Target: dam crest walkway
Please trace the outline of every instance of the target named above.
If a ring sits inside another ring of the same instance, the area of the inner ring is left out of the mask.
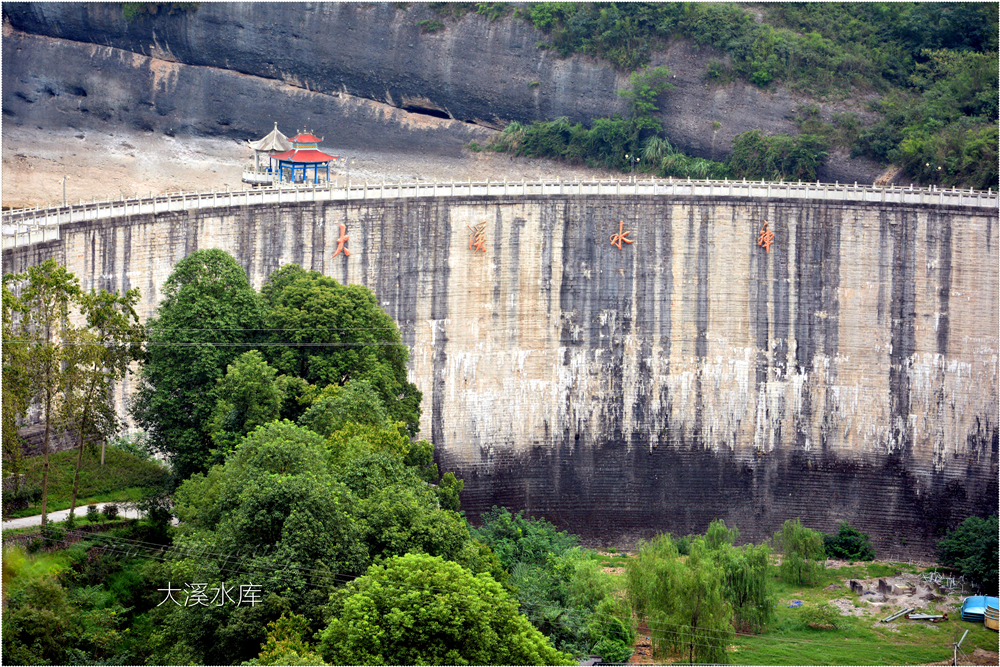
[[[300,185],[222,191],[177,193],[126,199],[84,202],[62,206],[18,210],[2,214],[3,249],[59,239],[59,225],[90,221],[218,207],[243,207],[278,204],[335,201],[356,201],[435,197],[608,196],[739,198],[774,198],[837,202],[882,203],[934,206],[962,206],[998,210],[998,192],[969,190],[849,184],[689,180],[651,178],[642,180],[475,181],[350,183],[346,186]]]

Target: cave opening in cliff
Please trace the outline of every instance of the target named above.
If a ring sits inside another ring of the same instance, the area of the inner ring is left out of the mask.
[[[437,109],[410,105],[406,105],[401,108],[406,112],[415,113],[426,115],[433,117],[445,119],[451,119],[451,116],[447,112]]]

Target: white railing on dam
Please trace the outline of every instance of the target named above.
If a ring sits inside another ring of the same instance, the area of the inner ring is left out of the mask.
[[[970,190],[816,183],[723,181],[659,179],[644,180],[505,181],[393,182],[347,184],[346,188],[323,185],[290,185],[253,189],[167,194],[150,197],[86,203],[56,207],[18,210],[2,214],[3,248],[42,242],[59,238],[59,225],[86,221],[205,208],[263,205],[302,202],[345,201],[415,197],[542,196],[554,195],[627,196],[668,196],[782,198],[829,201],[887,203],[998,208],[998,193]]]

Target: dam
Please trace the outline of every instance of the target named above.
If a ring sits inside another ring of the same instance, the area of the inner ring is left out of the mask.
[[[657,180],[357,184],[347,189],[295,188],[185,194],[4,214],[4,273],[17,272],[52,256],[80,279],[82,288],[140,289],[142,319],[154,316],[161,288],[176,262],[198,249],[220,248],[234,255],[258,290],[272,271],[289,262],[371,288],[411,349],[410,378],[423,392],[421,435],[434,442],[439,468],[466,480],[461,502],[470,519],[498,504],[542,516],[596,543],[626,545],[659,532],[702,532],[715,517],[737,526],[746,540],[764,540],[789,517],[829,533],[843,520],[868,533],[882,556],[927,556],[944,530],[965,517],[998,511],[998,346],[1000,281],[997,193],[812,184]]]

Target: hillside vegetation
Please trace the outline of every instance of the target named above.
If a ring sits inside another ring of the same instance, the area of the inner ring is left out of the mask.
[[[781,85],[819,101],[868,99],[868,109],[878,114],[878,121],[864,128],[857,114],[835,114],[829,122],[821,121],[818,107],[806,105],[798,117],[800,136],[764,136],[750,131],[734,138],[732,156],[724,164],[689,158],[674,150],[658,125],[644,120],[659,109],[654,106],[634,107],[631,118],[593,119],[588,128],[558,120],[517,127],[493,147],[527,155],[684,177],[811,179],[831,149],[838,148],[901,167],[909,177],[923,184],[984,188],[997,187],[997,5],[986,3],[767,3],[756,5],[681,3],[531,3],[517,10],[517,15],[546,33],[548,41],[539,45],[565,56],[580,52],[605,59],[626,72],[647,66],[656,50],[664,48],[671,39],[685,38],[725,53],[725,59],[712,59],[703,75],[708,85],[723,85],[736,78],[765,89]],[[670,86],[644,88],[649,105]],[[634,74],[631,95],[644,93]],[[494,3],[477,3],[478,10],[485,14]],[[640,155],[639,163],[630,162],[626,155]],[[492,17],[502,13],[493,6]]]

